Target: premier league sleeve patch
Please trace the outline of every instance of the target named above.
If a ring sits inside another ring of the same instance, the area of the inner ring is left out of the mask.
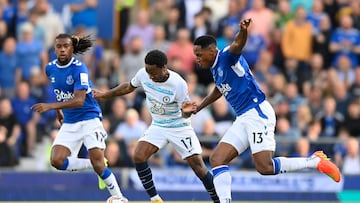
[[[88,76],[88,74],[86,73],[80,73],[80,79],[81,85],[89,85]]]

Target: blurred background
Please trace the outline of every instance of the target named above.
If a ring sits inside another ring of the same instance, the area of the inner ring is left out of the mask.
[[[253,22],[249,29],[249,37],[243,52],[257,80],[275,109],[277,117],[276,134],[277,145],[276,156],[297,156],[306,157],[318,150],[323,150],[342,171],[344,178],[340,184],[329,182],[326,177],[313,171],[263,178],[255,172],[249,150],[231,162],[234,178],[234,199],[285,200],[340,200],[360,198],[360,156],[359,152],[360,118],[360,1],[355,0],[108,0],[0,0],[0,200],[104,200],[107,192],[97,191],[96,176],[90,172],[70,174],[58,173],[49,164],[50,146],[59,128],[54,111],[39,115],[29,108],[37,102],[54,102],[54,96],[43,71],[46,64],[56,58],[53,49],[54,38],[57,34],[65,32],[78,35],[91,35],[95,46],[83,55],[78,56],[89,68],[95,88],[105,90],[131,79],[138,70],[144,66],[144,56],[148,50],[157,49],[164,51],[169,57],[168,67],[180,73],[188,83],[191,100],[200,101],[213,86],[211,73],[196,66],[192,42],[197,37],[206,33],[217,37],[219,49],[229,45],[239,28],[238,24],[241,19],[251,18]],[[99,101],[103,111],[105,127],[109,134],[107,142],[106,157],[130,199],[139,200],[147,199],[132,169],[131,157],[137,140],[151,122],[151,118],[144,104],[144,93],[140,89],[131,94],[106,101]],[[207,199],[206,194],[187,165],[172,148],[168,147],[160,151],[151,158],[150,163],[154,170],[155,182],[159,183],[159,189],[166,191],[165,199]],[[212,105],[192,117],[192,124],[203,146],[203,157],[206,163],[215,145],[235,118],[235,113],[222,97]],[[78,157],[88,157],[84,148],[79,152]],[[188,191],[187,195],[179,195],[177,191]],[[274,191],[284,195],[272,195]]]

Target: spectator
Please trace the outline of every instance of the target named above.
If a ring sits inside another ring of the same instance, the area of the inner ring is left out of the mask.
[[[273,11],[265,6],[265,0],[253,0],[252,3],[251,8],[247,11],[246,11],[242,17],[242,19],[252,19],[253,21],[250,28],[252,32],[258,34],[263,37],[267,45],[268,44],[270,43],[270,35],[272,28],[273,30],[274,24],[275,16]]]
[[[167,21],[164,23],[164,27],[166,35],[166,39],[171,42],[175,41],[177,37],[178,30],[185,27],[185,23],[184,22],[179,20],[180,16],[179,9],[176,5],[173,5],[169,10]]]
[[[352,68],[356,67],[358,64],[358,60],[356,54],[360,53],[360,32],[353,27],[353,22],[352,18],[348,15],[345,15],[340,18],[340,27],[337,28],[332,34],[330,41],[329,48],[330,52],[334,54],[334,58],[332,62],[333,67],[338,61],[340,56],[344,55],[348,57],[350,59]]]
[[[193,46],[190,40],[190,32],[186,29],[183,28],[179,30],[177,34],[177,38],[175,42],[171,43],[167,53],[169,61],[174,60],[172,59],[176,58],[180,59],[182,66],[182,70],[180,71],[184,74],[194,71],[195,61],[195,56],[193,53]]]
[[[216,123],[215,122],[213,119],[208,119],[204,121],[201,132],[198,135],[199,139],[202,149],[202,154],[201,154],[206,165],[210,167],[210,165],[209,158],[213,150],[216,146],[218,142],[220,137],[219,134],[216,133],[215,128]]]
[[[170,6],[169,5],[170,2],[167,0],[154,0],[152,4],[149,5],[150,17],[150,22],[151,22],[155,25],[163,25],[166,21],[168,17],[168,10]]]
[[[21,32],[20,36],[21,36],[17,42],[16,51],[17,56],[18,68],[20,68],[19,75],[17,75],[17,81],[24,80],[29,80],[31,71],[32,68],[36,66],[39,67],[45,67],[48,61],[47,53],[44,49],[43,44],[39,41],[35,40],[33,34],[33,26],[29,23],[24,23],[21,28]]]
[[[126,100],[122,97],[116,97],[118,98],[114,98],[114,99],[111,106],[111,110],[110,114],[105,117],[104,120],[107,120],[109,123],[110,124],[108,132],[110,136],[114,136],[113,134],[118,126],[125,121],[126,114],[127,108]]]
[[[217,44],[219,49],[222,49],[231,44],[234,38],[235,34],[235,32],[233,26],[228,25],[223,28],[223,31],[222,35],[218,36],[217,39]]]
[[[243,55],[246,59],[251,69],[253,69],[255,64],[256,64],[260,56],[261,52],[265,51],[267,47],[267,45],[264,37],[258,33],[254,32],[254,30],[250,28],[249,30],[248,28],[248,37],[247,42],[243,49],[242,53]]]
[[[180,12],[180,20],[185,23],[185,25],[187,29],[191,29],[194,25],[194,18],[193,18],[196,13],[200,12],[203,7],[203,0],[180,0],[178,1],[178,5]]]
[[[2,51],[0,51],[0,87],[2,90],[2,95],[8,98],[10,98],[14,96],[16,80],[15,76],[19,70],[17,70],[17,61],[15,51],[16,53],[16,43],[15,38],[9,37],[4,42],[4,46]]]
[[[319,53],[324,59],[328,59],[332,57],[332,55],[329,50],[329,44],[332,32],[330,18],[327,16],[325,16],[320,19],[319,26],[319,30],[313,37],[312,41],[313,41],[312,45],[313,53]],[[324,68],[327,69],[329,68],[331,64],[331,60],[325,60],[324,63]]]
[[[288,119],[283,117],[281,117],[277,119],[275,131],[276,138],[282,140],[277,146],[276,153],[279,156],[289,156],[294,146],[294,141],[298,139],[301,136],[299,131],[295,128],[292,128]]]
[[[149,21],[150,19],[149,12],[146,10],[140,10],[137,14],[137,18],[135,23],[130,25],[126,31],[124,36],[123,39],[122,43],[126,53],[130,49],[132,40],[135,38],[139,38],[143,41],[143,46],[146,50],[152,43],[154,38],[154,25]],[[137,67],[139,66],[135,66],[133,67]]]
[[[354,82],[349,89],[350,97],[353,98],[359,98],[360,100],[360,66],[358,66],[354,71],[355,79],[354,77]]]
[[[269,51],[268,50],[264,50],[260,52],[259,59],[257,60],[253,70],[252,70],[254,75],[256,79],[259,83],[263,83],[266,85],[272,84],[271,83],[271,78],[275,77],[273,76],[279,73],[279,69],[273,63],[273,57]]]
[[[6,22],[4,21],[0,18],[0,51],[2,51],[4,42],[8,36],[8,35],[7,31],[8,33]],[[1,12],[0,15],[1,17]]]
[[[51,6],[51,5],[48,0],[36,0],[34,6],[33,10],[35,11],[38,16],[37,24],[44,30],[45,38],[44,46],[47,52],[48,51],[53,47],[53,40],[59,33],[63,33],[65,29],[64,24],[61,19],[59,15],[55,12]]]
[[[17,143],[21,133],[21,129],[18,123],[15,115],[12,108],[10,100],[6,98],[0,98],[0,155],[0,166],[13,166],[18,164],[19,160],[19,154],[16,142]]]
[[[291,20],[286,23],[284,29],[281,42],[281,47],[285,58],[295,59],[299,61],[306,61],[310,58],[312,51],[312,25],[306,21],[306,10],[301,6],[296,9],[295,18]]]
[[[354,69],[352,68],[351,59],[346,55],[343,55],[339,56],[335,65],[330,71],[335,71],[334,76],[336,76],[335,78],[337,79],[345,85],[346,89],[351,86],[354,82],[355,78]]]
[[[349,106],[350,98],[348,93],[348,89],[345,84],[341,82],[337,82],[336,86],[335,84],[334,86],[332,94],[333,95],[336,102],[336,111],[340,113],[344,116],[346,115],[348,104]]]
[[[217,28],[217,37],[220,37],[223,33],[224,28],[228,26],[231,26],[233,29],[235,34],[236,33],[239,31],[238,23],[240,18],[242,18],[243,12],[245,12],[247,1],[241,1],[233,0],[229,0],[228,8],[228,12],[227,13],[224,17],[219,20]]]
[[[301,136],[306,136],[306,131],[307,133],[310,124],[313,118],[313,116],[311,113],[310,106],[309,108],[308,104],[301,104],[298,108],[296,114],[296,121],[292,123],[292,127],[298,130]]]
[[[346,175],[359,175],[360,173],[360,162],[359,145],[359,141],[355,138],[349,138],[346,145],[347,152],[344,158],[344,160],[342,169],[342,173]]]
[[[347,105],[347,110],[345,116],[345,120],[344,125],[351,135],[355,137],[360,138],[360,102],[358,99],[354,99],[350,101],[348,107]]]
[[[313,152],[311,148],[311,145],[309,140],[305,138],[302,137],[297,140],[295,147],[295,151],[292,155],[292,157],[310,157]]]
[[[30,109],[37,102],[30,94],[30,86],[28,82],[22,81],[17,84],[16,90],[16,96],[11,99],[12,107],[15,115],[21,127],[22,137],[20,137],[20,150],[22,156],[31,156],[36,144],[37,140],[37,129],[36,127],[40,119],[40,114],[35,112]]]
[[[142,136],[145,131],[147,127],[145,123],[139,119],[139,113],[134,109],[129,109],[126,111],[125,122],[119,124],[116,129],[114,133],[114,138],[117,140],[124,140],[126,147],[130,146],[130,143],[134,140],[136,140]]]
[[[190,33],[190,37],[191,41],[193,41],[198,37],[204,35],[213,35],[212,29],[210,24],[206,22],[205,14],[203,13],[206,13],[202,11],[200,12],[195,14],[194,17],[194,26],[191,28]]]
[[[164,27],[160,25],[156,26],[155,25],[154,32],[154,37],[153,42],[148,48],[146,51],[148,51],[152,50],[157,49],[164,52],[165,53],[167,52],[170,45],[170,43],[167,39],[166,41],[166,35]]]
[[[321,112],[320,112],[316,115],[316,119],[320,121],[321,123],[321,136],[324,137],[336,137],[339,131],[341,125],[343,124],[344,120],[344,116],[340,113],[336,111],[336,102],[334,98],[332,97],[326,97],[323,102],[324,102],[324,106]]]
[[[319,33],[320,31],[320,23],[323,18],[328,18],[328,16],[324,11],[324,6],[322,0],[314,0],[311,11],[309,12],[308,13],[307,17],[307,21],[311,23],[313,32],[313,35],[315,35]]]
[[[225,97],[221,97],[212,104],[211,109],[211,114],[215,121],[215,132],[221,136],[223,136],[228,128],[230,127],[235,119],[235,115],[232,109],[226,101]]]
[[[86,35],[87,35],[91,34],[96,40],[98,32],[97,23],[97,12],[98,0],[68,0],[69,7],[72,14],[71,20],[72,32],[76,30],[80,27],[85,28],[86,32],[85,30]]]
[[[294,15],[292,11],[291,13],[290,7],[290,3],[289,0],[278,0],[277,9],[278,9],[275,13],[274,22],[277,29],[283,30],[283,29],[285,25],[289,20],[293,19]]]
[[[144,58],[146,53],[145,50],[144,46],[144,42],[142,38],[137,36],[134,36],[130,41],[128,45],[128,48],[124,55],[121,58],[120,70],[122,75],[124,75],[124,81],[130,81],[135,75],[137,71],[141,68],[145,66],[143,59]]]

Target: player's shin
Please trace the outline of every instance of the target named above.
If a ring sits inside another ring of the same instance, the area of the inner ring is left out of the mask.
[[[213,179],[213,177],[211,173],[209,171],[204,177],[200,178],[202,182],[205,187],[211,198],[215,203],[219,202],[219,198],[215,190]]]
[[[316,168],[316,167],[320,160],[319,158],[305,158],[301,157],[297,158],[275,157],[277,158],[273,158],[274,174],[284,173],[288,172],[295,171],[307,168]]]
[[[102,173],[102,174],[99,175],[103,180],[104,181],[109,192],[112,196],[123,197],[116,179],[114,175],[110,170],[110,169],[106,167]]]
[[[159,197],[153,182],[151,169],[149,167],[147,162],[142,162],[144,163],[135,163],[135,167],[138,174],[138,176],[141,181],[144,188],[148,194],[150,198],[154,198],[152,200]]]
[[[62,165],[57,169],[62,170],[66,170],[71,172],[72,171],[76,171],[88,169],[91,169],[92,167],[91,163],[89,159],[84,159],[71,157],[67,157],[64,161]]]
[[[215,188],[220,200],[220,203],[230,203],[231,201],[231,176],[229,171],[229,167],[226,165],[220,165],[222,166],[218,166],[212,169],[214,180],[214,184]]]

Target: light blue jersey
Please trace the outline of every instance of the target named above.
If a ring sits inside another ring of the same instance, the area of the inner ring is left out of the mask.
[[[75,90],[86,90],[86,95],[84,105],[80,107],[71,109],[63,109],[64,117],[64,123],[75,123],[80,121],[89,120],[94,118],[98,118],[102,121],[102,115],[101,110],[97,102],[93,97],[92,92],[92,84],[90,80],[88,71],[86,66],[80,61],[74,58],[73,57],[67,65],[61,66],[57,64],[55,59],[46,66],[46,73],[51,83],[51,85],[55,94],[57,102],[63,102],[73,98]]]
[[[229,52],[229,46],[219,51],[215,61],[211,68],[211,72],[213,76],[216,86],[225,97],[230,104],[233,108],[237,116],[239,116],[245,112],[257,106],[265,100],[265,95],[260,88],[254,78],[245,59],[242,55],[235,55]]]

